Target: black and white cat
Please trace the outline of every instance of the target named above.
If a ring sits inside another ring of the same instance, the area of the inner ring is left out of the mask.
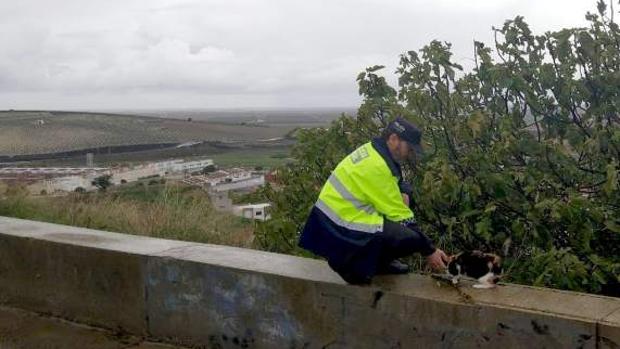
[[[474,250],[460,253],[456,255],[452,256],[451,260],[448,265],[448,273],[452,278],[453,284],[457,284],[461,277],[468,277],[477,280],[479,284],[474,284],[473,287],[483,289],[494,288],[499,280],[502,272],[501,263],[501,258],[494,254]]]

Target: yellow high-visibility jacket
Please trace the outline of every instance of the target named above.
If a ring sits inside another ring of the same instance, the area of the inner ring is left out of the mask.
[[[371,233],[382,231],[384,218],[397,222],[407,220],[412,220],[414,216],[410,208],[404,204],[399,184],[400,179],[392,170],[382,155],[368,142],[357,149],[341,161],[332,173],[322,189],[315,206],[320,210],[336,224],[343,227],[360,232]]]

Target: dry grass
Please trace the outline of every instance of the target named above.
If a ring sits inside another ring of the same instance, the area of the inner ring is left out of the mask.
[[[245,247],[252,247],[253,223],[231,215],[216,212],[212,207],[206,194],[199,190],[182,186],[168,185],[155,187],[140,185],[106,193],[74,194],[62,197],[48,197],[38,198],[28,196],[22,191],[13,188],[0,197],[0,215],[22,218],[123,233],[171,239]],[[144,189],[144,196],[139,192]]]

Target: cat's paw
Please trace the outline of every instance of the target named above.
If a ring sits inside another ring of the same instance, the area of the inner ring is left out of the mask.
[[[475,284],[474,283],[473,288],[480,289],[491,289],[496,287],[496,285],[494,284]]]

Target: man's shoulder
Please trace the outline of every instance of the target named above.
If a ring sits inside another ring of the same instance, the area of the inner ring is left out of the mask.
[[[344,160],[340,167],[343,167],[341,169],[351,174],[355,173],[366,176],[371,175],[380,175],[391,176],[391,171],[382,157],[373,147],[371,143],[367,143],[359,147],[348,156]]]
[[[369,142],[360,146],[349,155],[349,157],[353,163],[353,164],[357,164],[370,157],[373,150],[370,142]]]

